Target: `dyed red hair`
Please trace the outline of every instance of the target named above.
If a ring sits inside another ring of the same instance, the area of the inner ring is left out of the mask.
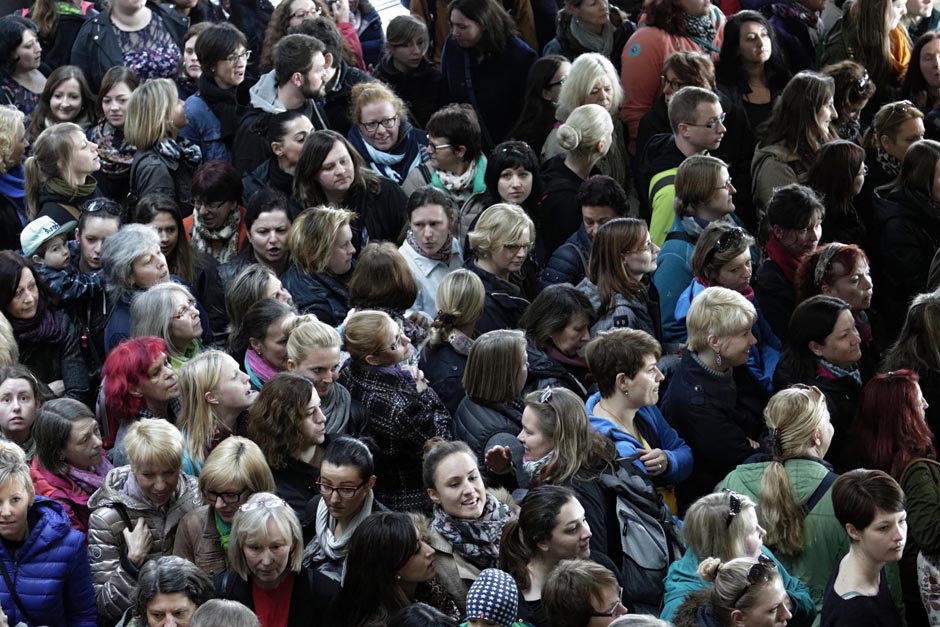
[[[104,386],[105,407],[109,416],[110,433],[105,434],[109,442],[114,442],[120,423],[135,418],[143,405],[144,399],[129,392],[147,377],[149,369],[155,360],[167,352],[165,342],[159,337],[138,337],[125,340],[109,352],[103,366],[102,375]]]
[[[815,285],[815,272],[821,255],[832,244],[821,244],[813,253],[804,256],[797,269],[795,276],[795,283],[797,290],[797,303],[821,293],[822,285],[832,285],[839,279],[851,273],[854,268],[861,263],[870,264],[867,256],[861,248],[854,244],[843,245],[832,257],[824,272],[821,285]],[[836,272],[836,264],[840,265],[841,271]]]
[[[926,423],[923,411],[918,401],[918,376],[914,371],[905,369],[876,375],[863,388],[860,399],[860,410],[852,428],[850,450],[857,450],[863,467],[882,470],[899,481],[904,470],[911,461],[916,458],[935,455],[931,432]]]

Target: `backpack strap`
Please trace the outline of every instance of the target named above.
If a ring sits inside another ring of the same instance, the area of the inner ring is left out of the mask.
[[[574,242],[571,242],[564,244],[573,248],[578,256],[582,264],[584,271],[585,275],[589,274],[588,273],[588,268],[589,264],[588,260],[585,256],[580,248]]]
[[[685,242],[693,245],[694,246],[697,242],[685,231],[681,229],[679,230],[671,231],[667,233],[664,242],[673,240],[677,240]]]
[[[828,472],[816,489],[805,503],[800,506],[801,516],[806,518],[827,492],[838,476],[834,472]]]

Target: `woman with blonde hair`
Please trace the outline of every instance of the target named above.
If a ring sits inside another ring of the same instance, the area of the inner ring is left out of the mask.
[[[774,394],[763,413],[769,431],[773,458],[740,465],[719,484],[719,488],[731,490],[758,501],[757,515],[761,525],[767,529],[765,541],[774,550],[780,561],[809,588],[817,609],[821,610],[824,591],[834,566],[848,550],[848,538],[834,517],[830,488],[836,477],[828,463],[823,460],[831,442],[834,430],[830,422],[825,397],[817,387],[798,384]]]
[[[202,338],[204,334],[199,310],[195,299],[186,287],[174,282],[166,282],[154,286],[144,291],[135,298],[130,308],[131,328],[131,337],[159,337],[164,340],[172,366],[176,370],[203,350]]]
[[[263,453],[256,443],[244,437],[228,436],[207,456],[199,477],[199,486],[206,503],[185,515],[180,522],[173,548],[173,554],[193,562],[210,577],[228,569],[226,549],[235,512],[256,492],[272,492],[275,487],[274,480]]]
[[[25,197],[31,219],[42,216],[50,216],[59,226],[80,218],[80,206],[97,195],[97,184],[92,174],[100,168],[96,144],[88,141],[81,127],[70,122],[53,125],[41,132],[32,144],[30,157],[25,161]]]
[[[421,372],[415,368],[401,365],[412,353],[410,341],[396,322],[384,312],[362,311],[350,315],[344,325],[344,343],[351,356],[340,371],[340,381],[349,391],[352,397],[365,405],[369,417],[363,434],[372,438],[377,443],[376,466],[376,497],[394,511],[426,510],[429,505],[422,483],[420,458],[425,442],[432,437],[452,437],[451,417]]]
[[[662,338],[662,332],[658,296],[648,277],[657,269],[657,258],[660,248],[652,241],[645,221],[633,218],[617,218],[606,223],[598,230],[592,243],[587,275],[577,288],[589,298],[596,311],[597,317],[591,328],[591,336],[616,327],[627,327],[643,330],[658,340]]]
[[[710,557],[726,561],[742,558],[763,562],[778,571],[787,597],[786,602],[796,621],[811,621],[816,612],[808,589],[798,578],[791,576],[763,541],[766,532],[758,522],[755,503],[747,496],[726,490],[704,496],[692,504],[685,516],[682,532],[688,546],[682,558],[671,565],[665,580],[664,608],[659,617],[673,622],[685,602],[694,603],[699,600],[694,593],[711,588],[711,582],[700,574],[703,563],[708,565]]]
[[[244,315],[253,304],[263,299],[274,299],[290,305],[293,303],[291,295],[284,287],[280,279],[271,268],[260,263],[253,263],[242,268],[229,284],[225,291],[225,308],[229,321],[228,332],[231,337],[239,332]]]
[[[349,391],[337,381],[340,365],[341,338],[335,328],[310,316],[299,316],[287,324],[288,339],[287,344],[287,371],[300,374],[312,380],[321,401],[321,410],[326,418],[326,433],[331,434],[358,434],[364,426],[367,415],[362,405],[351,397]]]
[[[356,251],[351,224],[356,216],[352,211],[324,206],[307,208],[292,223],[288,241],[291,253],[292,264],[283,277],[283,285],[291,295],[294,303],[301,314],[314,313],[320,321],[337,326],[345,319],[348,311],[348,283]]]
[[[364,165],[381,175],[401,184],[412,170],[428,160],[427,146],[428,138],[425,132],[412,126],[408,109],[403,100],[390,88],[378,81],[355,84],[350,93],[350,118],[353,124],[348,134],[349,140],[364,161]]]
[[[255,397],[247,375],[242,372],[234,359],[220,351],[205,351],[179,368],[178,375],[182,408],[177,421],[185,441],[183,469],[188,474],[199,476],[209,453],[226,438],[232,435],[245,435],[247,431],[247,411]]]
[[[538,214],[547,218],[539,226],[539,237],[545,240],[540,246],[547,258],[581,227],[582,218],[576,195],[582,183],[592,175],[602,173],[596,166],[612,149],[614,142],[615,124],[608,110],[598,104],[584,104],[572,109],[556,132],[558,145],[565,151],[544,162],[540,174],[545,183],[542,197],[538,205]],[[599,93],[605,93],[602,88]]]
[[[431,327],[427,344],[423,348],[419,365],[436,392],[452,416],[465,395],[462,379],[469,353],[475,337],[474,328],[484,309],[485,295],[483,284],[478,275],[466,269],[458,269],[446,275],[438,287],[436,301],[437,313]]]
[[[468,235],[469,244],[475,256],[466,262],[466,268],[477,275],[483,283],[486,294],[483,313],[476,325],[476,331],[482,333],[497,329],[517,329],[519,319],[537,292],[537,274],[525,271],[529,269],[537,270],[529,259],[529,253],[533,248],[536,236],[535,224],[519,206],[501,203],[487,208],[480,216],[475,227]]]
[[[865,163],[869,171],[857,200],[859,212],[862,220],[870,224],[874,217],[873,203],[875,196],[875,190],[894,181],[900,173],[903,160],[908,148],[914,143],[925,138],[925,128],[924,113],[908,101],[896,101],[882,105],[875,114],[870,127],[864,136],[861,145],[866,151]]]
[[[130,180],[130,191],[132,198],[139,198],[152,193],[161,193],[175,199],[183,215],[190,215],[194,208],[191,188],[194,171],[203,158],[199,147],[177,133],[188,124],[183,102],[179,97],[174,82],[168,79],[147,80],[134,91],[128,104],[124,128],[125,140],[137,148],[131,167]]]
[[[26,203],[25,180],[25,172],[23,166],[23,160],[28,143],[25,130],[23,112],[11,106],[0,106],[0,193],[0,220],[6,227],[0,237],[0,249],[15,250],[20,248],[20,233],[23,227],[29,220],[29,210]]]
[[[565,123],[572,112],[581,105],[596,104],[607,110],[610,115],[613,126],[613,137],[610,150],[596,165],[601,173],[610,176],[626,188],[630,182],[629,164],[624,137],[624,129],[619,113],[624,94],[617,71],[609,59],[599,53],[584,53],[574,59],[568,77],[562,85],[559,93],[555,116],[558,123]],[[549,134],[542,149],[541,158],[543,162],[568,150],[561,146],[558,134],[560,126],[556,126]]]

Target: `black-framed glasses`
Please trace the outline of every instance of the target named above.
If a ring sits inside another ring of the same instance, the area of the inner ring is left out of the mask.
[[[618,587],[618,597],[616,602],[611,605],[609,609],[605,611],[593,612],[590,617],[611,618],[621,616],[629,612],[622,602],[623,587]]]
[[[664,88],[668,87],[673,91],[678,91],[686,85],[678,80],[672,80],[668,78],[665,74],[660,76],[661,83]]]
[[[242,59],[246,62],[250,59],[251,55],[251,50],[246,50],[241,53],[234,53],[227,56],[226,60],[230,62],[235,63]]]
[[[776,563],[769,557],[761,553],[755,562],[748,571],[746,578],[746,584],[732,604],[732,608],[736,606],[751,587],[756,584],[769,582],[777,568]]]
[[[730,526],[737,515],[741,513],[742,502],[740,497],[734,490],[725,490],[729,497],[729,513],[726,520],[726,528]]]
[[[382,120],[365,123],[361,123],[360,126],[367,132],[371,134],[377,131],[380,124],[383,128],[392,129],[398,123],[399,117],[396,113],[396,115]]]
[[[716,125],[721,124],[723,125],[727,115],[727,113],[723,112],[715,118],[709,120],[703,124],[697,124],[685,122],[686,126],[706,128],[712,130]]]
[[[205,494],[209,502],[214,504],[218,499],[222,499],[225,504],[230,505],[237,503],[247,491],[247,488],[237,492],[218,492],[211,490],[206,490]]]
[[[328,498],[332,497],[334,493],[338,493],[342,498],[351,498],[369,482],[365,480],[357,486],[353,487],[336,487],[325,484],[321,482],[317,482],[314,484],[324,498]]]
[[[95,198],[83,204],[81,208],[81,213],[95,213],[104,212],[114,216],[123,216],[123,211],[120,205],[112,200],[105,198]]]

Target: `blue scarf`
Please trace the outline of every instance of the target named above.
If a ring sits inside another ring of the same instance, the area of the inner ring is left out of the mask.
[[[25,175],[23,165],[21,164],[9,169],[6,173],[0,174],[0,193],[10,198],[25,198]]]
[[[425,149],[427,142],[426,135],[422,132],[413,128],[407,120],[402,117],[399,128],[399,140],[396,146],[389,152],[380,151],[369,144],[364,140],[357,126],[353,125],[348,133],[348,138],[365,162],[373,171],[392,180],[397,184],[401,184],[412,170],[428,159],[428,155]]]

